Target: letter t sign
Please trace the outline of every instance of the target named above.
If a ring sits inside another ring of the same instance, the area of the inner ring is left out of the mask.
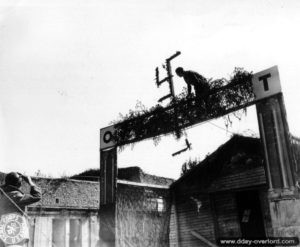
[[[275,66],[268,69],[254,74],[252,79],[253,91],[255,95],[256,99],[260,99],[268,97],[281,92],[281,88],[279,76],[278,68],[279,67]]]
[[[268,80],[267,79],[271,77],[271,74],[269,73],[263,76],[260,76],[258,79],[263,82],[264,90],[267,91],[269,90]]]

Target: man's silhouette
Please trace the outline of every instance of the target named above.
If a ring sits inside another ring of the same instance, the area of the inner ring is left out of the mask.
[[[195,94],[197,98],[201,98],[205,100],[207,98],[210,87],[206,79],[201,75],[196,72],[192,71],[185,71],[182,67],[178,67],[175,71],[176,73],[179,77],[183,77],[187,85],[188,89],[188,95],[191,95],[192,87],[194,88]]]
[[[23,218],[25,213],[25,209],[28,205],[32,204],[41,200],[41,192],[39,188],[35,185],[29,176],[25,176],[19,173],[11,172],[6,175],[5,180],[5,185],[1,186],[0,193],[0,214],[1,220],[5,217],[9,217],[9,215],[18,215]],[[24,218],[25,223],[26,227],[23,227],[24,234],[21,235],[23,239],[20,243],[13,245],[15,244],[6,245],[9,246],[27,246],[28,238],[29,236],[27,219]],[[22,180],[30,186],[30,193],[23,193],[20,189],[22,184]],[[13,235],[18,232],[18,228],[13,227],[16,223],[12,222],[9,229],[7,227],[7,233]],[[0,247],[6,246],[5,245],[0,239]]]

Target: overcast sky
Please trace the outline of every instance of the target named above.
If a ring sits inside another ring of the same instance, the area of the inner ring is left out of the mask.
[[[18,171],[33,175],[38,169],[44,174],[55,176],[70,175],[92,168],[99,168],[99,130],[118,118],[119,113],[125,114],[136,105],[138,99],[148,107],[155,105],[158,99],[167,93],[167,86],[157,89],[154,82],[154,68],[162,64],[165,59],[177,51],[183,54],[174,60],[173,67],[179,66],[196,71],[209,78],[229,77],[235,67],[242,67],[250,71],[257,72],[278,64],[290,128],[293,134],[300,136],[300,116],[298,110],[300,88],[299,84],[300,58],[300,1],[269,1],[166,0],[117,0],[0,0],[0,163],[2,172]],[[232,132],[252,134],[258,132],[254,107],[241,122],[237,122],[226,131],[222,118],[215,122],[219,128],[211,123],[194,127],[187,132],[194,149],[174,158],[170,155],[184,147],[184,139],[177,141],[172,137],[164,138],[158,146],[154,146],[152,141],[147,141],[119,153],[119,166],[139,165],[146,172],[163,176],[178,177],[181,164],[190,157],[203,159],[207,153],[212,151],[231,137]],[[181,78],[175,77],[175,92],[180,92],[185,85]]]

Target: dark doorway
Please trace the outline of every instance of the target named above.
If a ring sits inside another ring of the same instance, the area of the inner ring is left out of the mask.
[[[236,194],[239,219],[241,229],[242,237],[247,238],[265,238],[265,232],[263,219],[258,191],[254,190],[247,191],[239,192]]]

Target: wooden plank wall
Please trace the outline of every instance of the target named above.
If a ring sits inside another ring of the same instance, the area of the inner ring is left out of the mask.
[[[170,214],[170,226],[169,239],[170,247],[178,247],[179,245],[179,240],[178,231],[179,233],[178,225],[177,208],[175,204],[175,199],[174,199],[171,205]]]
[[[170,247],[185,246],[208,246],[190,233],[193,231],[215,244],[218,237],[240,237],[241,233],[236,202],[236,191],[241,190],[246,190],[250,188],[259,190],[266,232],[270,235],[272,227],[270,221],[270,214],[268,206],[268,202],[266,188],[266,179],[263,167],[259,167],[254,169],[244,171],[240,173],[232,174],[216,179],[207,189],[197,187],[197,177],[194,181],[190,179],[184,183],[178,185],[174,190],[176,201],[176,207],[172,206],[170,222]],[[196,202],[192,198],[198,199],[202,204],[198,213]],[[177,235],[176,226],[179,230]],[[177,225],[175,220],[177,215]],[[176,242],[178,237],[179,244]]]
[[[225,176],[218,178],[214,181],[212,183],[208,189],[209,192],[216,192],[234,190],[245,188],[253,186],[261,186],[266,184],[266,177],[264,167],[256,167],[258,168],[251,169],[238,173],[236,173]]]
[[[192,194],[194,195],[182,196],[178,197],[176,201],[178,224],[179,235],[178,233],[180,246],[189,246],[193,247],[200,246],[207,246],[205,244],[191,234],[192,230],[196,232],[211,242],[215,242],[213,216],[211,210],[210,201],[208,195]],[[194,199],[201,201],[201,206],[198,212],[198,206]],[[176,246],[174,237],[171,241],[171,246]],[[174,229],[170,228],[170,234],[175,236]],[[172,216],[174,218],[174,211]]]
[[[236,204],[235,193],[230,192],[228,193],[216,194],[211,197],[213,198],[215,205],[215,209],[216,219],[218,231],[218,237],[237,237],[241,236],[239,221],[238,216],[238,212]]]
[[[265,231],[267,237],[271,237],[274,236],[271,217],[269,200],[268,197],[267,189],[265,188],[266,189],[261,189],[259,192],[259,196],[261,203],[262,214],[264,223]]]

